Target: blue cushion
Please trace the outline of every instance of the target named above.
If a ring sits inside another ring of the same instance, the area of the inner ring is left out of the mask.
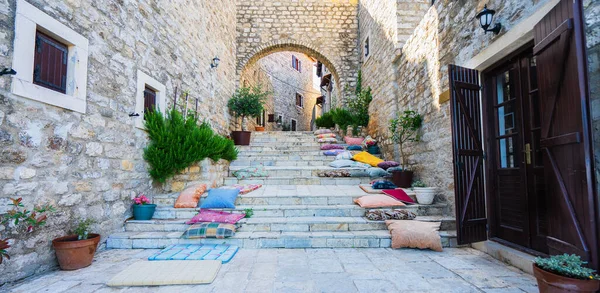
[[[358,145],[351,145],[347,147],[347,150],[362,150],[362,147]]]
[[[211,189],[208,191],[208,195],[206,199],[202,200],[201,207],[202,209],[219,208],[235,208],[235,201],[239,193],[239,189]]]

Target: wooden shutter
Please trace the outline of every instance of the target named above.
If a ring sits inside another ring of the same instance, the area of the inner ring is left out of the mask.
[[[297,60],[295,56],[293,54],[292,57],[292,67],[295,69],[297,69]]]
[[[156,105],[156,91],[146,86],[144,92],[144,113],[155,110]]]
[[[33,83],[43,87],[51,89],[62,93],[66,93],[66,88],[68,47],[57,40],[45,34],[38,31],[36,34],[36,39],[34,59],[34,70]]]
[[[487,240],[487,222],[483,175],[483,166],[484,154],[482,144],[479,73],[475,70],[449,65],[449,77],[451,97],[452,131],[456,215],[457,227],[457,239],[459,244],[465,244]]]
[[[541,121],[541,138],[540,143],[544,153],[544,158],[549,227],[547,241],[550,254],[574,253],[589,261],[593,267],[598,268],[598,240],[597,223],[598,219],[593,178],[591,136],[590,131],[588,86],[583,31],[581,0],[563,0],[536,25],[534,33],[535,41],[534,54],[537,58]]]

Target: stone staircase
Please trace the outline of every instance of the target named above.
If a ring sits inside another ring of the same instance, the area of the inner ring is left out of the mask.
[[[110,235],[107,241],[107,248],[160,248],[177,243],[226,243],[248,248],[301,248],[334,247],[390,247],[391,242],[390,235],[383,222],[367,220],[364,216],[365,210],[354,204],[353,199],[366,195],[357,185],[370,182],[373,178],[328,178],[316,176],[320,171],[335,170],[327,165],[334,158],[324,156],[311,132],[254,132],[251,146],[241,146],[238,160],[231,163],[229,175],[224,181],[225,185],[236,184],[259,183],[265,185],[257,190],[239,197],[236,202],[236,211],[252,210],[254,214],[251,218],[241,219],[235,237],[224,239],[180,239],[181,234],[188,226],[184,223],[197,213],[198,209],[176,209],[172,207],[179,193],[157,195],[153,199],[158,206],[153,219],[149,221],[127,220],[124,225],[124,231]],[[442,221],[441,233],[443,246],[456,246],[454,218],[446,216],[449,208],[446,204],[414,205],[396,207],[413,211],[421,221]],[[268,172],[268,177],[239,180],[231,174],[236,170],[259,164],[264,165]]]

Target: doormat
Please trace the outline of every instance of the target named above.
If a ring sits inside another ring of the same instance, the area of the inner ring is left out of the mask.
[[[383,190],[381,189],[373,189],[371,185],[372,184],[360,184],[359,187],[365,192],[369,194],[383,194]]]
[[[198,260],[194,261],[142,261],[134,263],[113,277],[107,284],[109,286],[149,286],[207,284],[212,283],[221,267],[221,262],[216,260]]]
[[[161,251],[147,258],[151,261],[168,260],[215,260],[220,261],[223,263],[228,263],[234,256],[237,252],[239,248],[238,246],[233,246],[225,244],[175,244],[167,247]]]

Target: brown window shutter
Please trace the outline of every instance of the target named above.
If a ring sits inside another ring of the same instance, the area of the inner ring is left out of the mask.
[[[144,113],[155,110],[156,105],[156,91],[146,86],[144,92]]]
[[[66,93],[66,87],[68,47],[57,40],[45,34],[38,31],[36,34],[34,60],[34,70],[33,83],[43,87],[51,89],[62,93]]]

